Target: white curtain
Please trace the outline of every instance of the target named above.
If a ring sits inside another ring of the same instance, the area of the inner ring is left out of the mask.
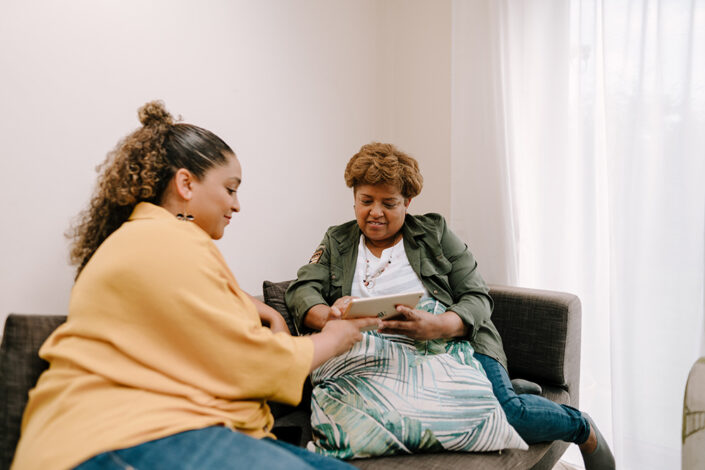
[[[504,269],[483,269],[490,281],[572,292],[580,296],[583,306],[581,392],[581,409],[589,411],[613,446],[619,469],[680,469],[680,439],[683,393],[688,370],[701,351],[705,304],[705,0],[539,0],[468,1],[453,1],[453,79],[451,223],[467,239],[482,266],[504,263]],[[476,216],[478,205],[497,209]],[[579,454],[574,449],[567,459],[580,463]],[[487,216],[504,219],[487,223]]]

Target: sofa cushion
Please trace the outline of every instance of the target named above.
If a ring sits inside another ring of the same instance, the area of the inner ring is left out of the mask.
[[[284,296],[287,289],[294,280],[291,280],[276,282],[265,280],[263,283],[263,295],[265,303],[279,312],[283,316],[292,335],[296,335],[298,334],[293,317],[289,312],[287,308]]]
[[[17,315],[11,314],[6,321],[0,349],[0,425],[0,469],[9,468],[19,438],[22,416],[28,397],[28,392],[36,383],[39,376],[48,366],[47,362],[39,358],[37,351],[49,335],[61,324],[66,320],[66,316],[34,315]]]

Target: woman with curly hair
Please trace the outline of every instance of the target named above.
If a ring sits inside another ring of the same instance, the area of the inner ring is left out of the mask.
[[[567,405],[559,405],[539,395],[517,393],[509,379],[502,341],[491,319],[492,301],[487,287],[467,246],[449,228],[441,214],[407,215],[411,200],[421,192],[423,181],[417,161],[391,144],[374,143],[363,146],[348,162],[345,172],[346,185],[353,189],[355,220],[329,228],[308,264],[302,267],[286,293],[287,305],[301,331],[317,331],[339,318],[351,299],[421,291],[424,295],[417,306],[397,306],[398,317],[382,321],[382,329],[365,332],[365,338],[344,355],[330,359],[313,373],[312,421],[317,452],[344,458],[442,450],[483,451],[526,447],[526,443],[562,440],[579,444],[588,470],[606,470],[615,468],[611,451],[590,417]]]
[[[240,162],[229,146],[211,132],[191,124],[175,123],[161,102],[149,102],[138,111],[142,126],[122,140],[102,164],[95,195],[73,231],[72,261],[79,267],[71,295],[68,319],[45,342],[39,353],[50,365],[31,392],[22,423],[22,433],[13,464],[13,469],[78,468],[83,470],[111,468],[190,469],[263,468],[349,468],[347,464],[272,439],[273,418],[266,400],[295,404],[300,402],[304,380],[312,369],[361,340],[360,330],[377,321],[329,322],[318,335],[292,338],[280,314],[242,291],[213,241],[221,237],[233,214],[241,210],[237,195],[243,177]]]

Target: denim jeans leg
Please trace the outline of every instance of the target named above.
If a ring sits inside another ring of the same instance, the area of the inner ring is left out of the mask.
[[[120,459],[112,452],[104,452],[84,462],[75,468],[75,470],[133,470],[131,466]]]
[[[266,440],[273,443],[273,444],[284,448],[301,458],[311,465],[313,468],[327,470],[353,470],[357,468],[341,460],[311,452],[305,449],[286,442],[267,438]]]
[[[476,352],[475,356],[482,365],[493,387],[493,391],[504,411],[508,421],[528,444],[558,440],[580,444],[586,441],[589,435],[589,423],[582,415],[580,411],[567,405],[560,405],[538,395],[516,394],[512,386],[507,372],[499,362],[488,356]]]
[[[257,469],[279,470],[346,469],[351,467],[342,461],[314,454],[303,449],[295,448],[297,452],[270,439],[256,439],[221,426],[215,426],[202,429],[183,432],[128,448],[100,454],[78,466],[76,470],[196,470]],[[309,453],[313,457],[309,460],[303,452]]]

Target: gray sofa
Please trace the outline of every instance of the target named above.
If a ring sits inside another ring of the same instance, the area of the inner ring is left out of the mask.
[[[570,294],[502,286],[490,286],[495,305],[493,319],[504,341],[512,378],[521,377],[542,385],[544,395],[553,401],[578,407],[580,352],[581,308],[579,298]],[[0,353],[0,470],[9,468],[19,436],[20,423],[28,392],[48,364],[36,356],[39,347],[50,333],[65,320],[65,316],[11,314],[6,320]],[[557,442],[532,445],[528,451],[511,450],[488,453],[454,453],[424,454],[356,460],[350,462],[361,469],[444,469],[460,468],[477,470],[488,469],[551,469],[568,446],[565,442]],[[304,401],[296,408],[272,402],[272,409],[276,418],[275,433],[282,439],[301,445],[310,440],[309,403],[306,392]],[[264,301],[284,315],[293,332],[292,323],[284,303],[283,294],[290,281],[276,283],[265,281],[263,288]]]

